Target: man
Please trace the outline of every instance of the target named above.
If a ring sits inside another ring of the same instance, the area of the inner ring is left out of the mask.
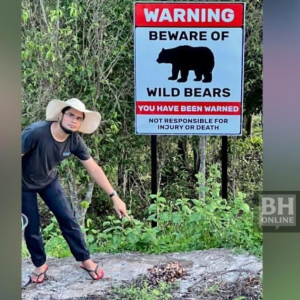
[[[46,256],[40,229],[39,216],[37,202],[37,193],[43,200],[56,217],[63,235],[66,240],[75,259],[80,262],[80,267],[87,271],[94,280],[102,279],[104,271],[90,259],[90,254],[87,248],[79,225],[72,211],[63,189],[58,180],[56,166],[63,160],[73,154],[77,157],[97,184],[109,195],[113,202],[115,210],[120,218],[124,216],[129,220],[125,204],[117,195],[103,171],[96,163],[90,155],[84,142],[77,132],[92,134],[100,124],[101,118],[100,113],[91,111],[85,109],[85,105],[78,99],[72,98],[65,102],[58,100],[51,100],[46,109],[46,121],[36,122],[25,128],[22,134],[22,213],[26,215],[29,221],[24,234],[26,243],[33,263],[36,267],[31,275],[30,282],[39,283],[43,282],[47,271]]]

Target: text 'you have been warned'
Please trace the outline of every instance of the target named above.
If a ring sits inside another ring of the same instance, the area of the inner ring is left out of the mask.
[[[170,2],[166,3],[148,2],[137,2],[135,6],[135,112],[136,134],[191,135],[241,135],[243,90],[244,32],[244,3],[186,3]]]

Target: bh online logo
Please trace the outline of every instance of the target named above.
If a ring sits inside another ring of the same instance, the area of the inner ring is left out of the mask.
[[[265,226],[272,226],[278,228],[284,226],[296,226],[296,194],[265,194],[261,196],[261,206],[260,225],[264,227]]]

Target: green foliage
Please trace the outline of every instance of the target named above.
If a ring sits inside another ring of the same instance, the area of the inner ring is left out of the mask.
[[[30,256],[29,252],[24,241],[22,241],[21,248],[21,256],[22,258],[26,258]]]
[[[246,196],[246,201],[252,200],[255,193],[262,191],[263,160],[263,145],[262,130],[260,122],[260,116],[255,116],[253,124],[253,132],[252,136],[232,137],[228,137],[228,192],[230,197],[235,197],[236,191],[242,191]],[[208,167],[209,166],[221,160],[221,156],[220,152],[221,148],[221,139],[212,136],[209,141],[207,151],[207,157],[206,159]],[[209,178],[209,174],[207,171],[207,178]]]
[[[262,40],[262,20],[263,14],[262,1],[260,0],[255,1],[251,0],[246,0],[246,22],[245,27],[246,31],[245,42],[244,85],[244,102],[245,100],[244,111],[245,115],[256,115],[262,112]]]
[[[71,256],[71,253],[67,244],[61,233],[60,229],[59,229],[57,221],[55,217],[52,217],[51,220],[52,222],[44,229],[42,233],[44,238],[46,242],[45,247],[46,252],[51,256],[56,257],[62,258]]]
[[[173,299],[171,292],[173,285],[165,283],[161,281],[158,286],[154,288],[150,287],[146,281],[144,281],[140,284],[133,284],[126,287],[120,286],[113,287],[112,292],[110,299],[115,300],[120,300],[118,299],[127,300],[137,299],[142,300],[164,300]]]
[[[262,240],[262,234],[254,230],[254,224],[253,211],[249,205],[245,202],[245,195],[239,192],[236,198],[228,201],[220,197],[220,184],[215,180],[221,176],[217,166],[211,166],[209,181],[207,180],[207,190],[205,200],[181,198],[174,201],[168,201],[159,195],[152,195],[154,202],[149,208],[149,216],[146,223],[136,220],[131,222],[116,220],[112,217],[108,217],[108,221],[103,224],[106,228],[102,233],[98,234],[99,246],[98,251],[137,251],[149,253],[156,253],[186,251],[224,247],[242,249],[258,254]],[[157,227],[151,228],[151,221],[157,222]]]

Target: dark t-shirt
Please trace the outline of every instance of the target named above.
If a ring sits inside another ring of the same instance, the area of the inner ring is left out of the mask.
[[[31,189],[39,189],[45,187],[52,181],[57,178],[57,171],[55,168],[61,161],[67,158],[72,154],[79,158],[81,160],[86,160],[90,158],[90,155],[84,142],[80,136],[76,133],[72,134],[63,142],[59,142],[54,139],[51,133],[50,127],[53,122],[41,121],[32,124],[25,128],[22,133],[22,154],[24,154],[22,158],[22,186]]]

